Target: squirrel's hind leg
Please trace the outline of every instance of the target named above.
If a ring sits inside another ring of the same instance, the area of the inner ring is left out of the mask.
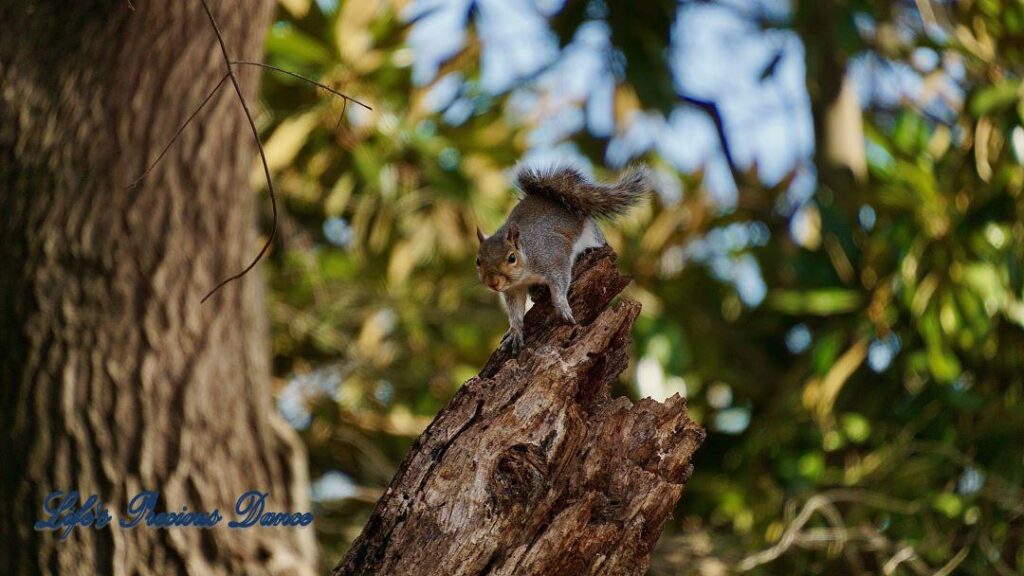
[[[567,297],[571,279],[571,268],[567,268],[556,273],[547,282],[551,296],[552,303],[562,320],[570,324],[576,324]]]

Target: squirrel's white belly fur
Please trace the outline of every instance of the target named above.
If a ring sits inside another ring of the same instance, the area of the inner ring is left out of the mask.
[[[572,261],[575,262],[576,258],[587,249],[601,247],[605,242],[603,235],[595,221],[591,218],[587,218],[582,231],[580,235],[573,244],[572,253]]]

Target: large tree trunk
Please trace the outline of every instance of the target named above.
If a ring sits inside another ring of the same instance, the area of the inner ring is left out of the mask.
[[[570,300],[578,326],[560,325],[546,296],[541,296],[526,317],[526,347],[515,356],[505,346],[494,353],[478,377],[467,382],[414,445],[357,541],[333,572],[337,576],[395,575],[410,576],[642,575],[646,572],[650,553],[691,472],[691,458],[703,439],[704,431],[687,417],[684,399],[675,396],[663,404],[647,399],[633,406],[626,398],[610,398],[608,385],[627,366],[629,334],[640,307],[629,300],[609,308],[609,303],[630,281],[616,272],[613,252],[606,248],[586,254],[576,266]]]
[[[55,489],[98,494],[116,517],[130,496],[142,490],[159,490],[165,510],[219,510],[230,519],[237,495],[252,488],[271,493],[268,509],[307,510],[304,455],[293,434],[276,422],[269,389],[269,355],[259,273],[227,287],[202,306],[198,300],[217,280],[240,269],[259,247],[254,197],[247,183],[254,151],[246,122],[228,84],[140,186],[125,190],[225,72],[214,35],[199,1],[135,2],[135,13],[126,0],[60,1],[12,1],[0,5],[0,347],[2,470],[0,474],[0,556],[5,574],[311,574],[316,550],[311,529],[228,529],[225,522],[213,529],[78,529],[63,543],[53,532],[33,532],[46,494]],[[235,59],[258,60],[273,2],[212,1],[213,9]],[[257,78],[253,70],[241,74],[244,92],[253,99]]]

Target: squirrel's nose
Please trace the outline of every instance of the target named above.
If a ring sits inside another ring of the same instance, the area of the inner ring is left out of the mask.
[[[496,276],[491,276],[486,279],[486,283],[489,288],[496,291],[500,290],[502,283],[501,278]]]

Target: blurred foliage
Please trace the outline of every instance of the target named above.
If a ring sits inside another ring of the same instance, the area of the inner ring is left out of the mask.
[[[616,392],[629,395],[685,391],[692,414],[710,430],[676,520],[666,530],[651,566],[653,574],[789,573],[1024,574],[1024,206],[1020,201],[1024,178],[1024,4],[1015,1],[805,1],[791,4],[782,19],[748,12],[759,27],[796,31],[806,52],[808,93],[816,111],[834,107],[816,62],[850,63],[857,59],[914,70],[927,97],[860,102],[858,129],[842,137],[866,153],[868,171],[862,177],[815,155],[817,182],[809,198],[793,200],[792,177],[763,184],[755,166],[733,168],[738,194],[732,206],[713,201],[701,170],[682,172],[654,151],[640,155],[662,179],[681,183],[682,198],[665,194],[605,230],[635,283],[628,294],[645,305],[634,334],[635,363]],[[264,76],[260,121],[285,210],[269,271],[274,354],[281,410],[301,430],[310,452],[324,565],[335,562],[358,532],[415,436],[484,361],[507,327],[497,299],[477,284],[473,263],[475,225],[493,231],[511,205],[509,169],[530,150],[530,135],[544,114],[510,112],[515,90],[536,80],[528,74],[497,94],[480,88],[482,42],[476,31],[477,2],[465,3],[466,44],[443,61],[437,78],[455,78],[462,117],[455,121],[433,102],[439,81],[414,83],[409,31],[430,12],[403,2],[283,0],[267,42],[267,61],[324,82],[372,106],[371,112],[272,71]],[[604,20],[609,25],[615,74],[614,131],[606,136],[577,130],[564,136],[598,167],[638,114],[663,114],[681,104],[666,57],[679,2],[575,2],[543,12],[562,50],[587,21]],[[743,298],[735,276],[738,269],[755,270],[765,297]]]

